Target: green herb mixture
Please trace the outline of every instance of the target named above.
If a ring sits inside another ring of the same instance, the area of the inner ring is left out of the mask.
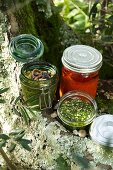
[[[61,104],[60,109],[60,113],[59,117],[61,118],[63,122],[71,126],[75,126],[79,127],[84,126],[89,122],[90,124],[89,120],[94,116],[93,106],[88,102],[83,101],[79,99],[73,100],[75,99],[69,99],[71,100],[66,100]]]

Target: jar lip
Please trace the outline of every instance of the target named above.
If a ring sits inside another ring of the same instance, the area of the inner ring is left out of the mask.
[[[21,71],[22,76],[23,76],[28,80],[32,82],[36,82],[36,80],[31,80],[30,78],[26,77],[24,73],[24,69],[29,67],[30,66],[35,65],[39,65],[48,66],[48,68],[53,68],[51,69],[55,70],[55,74],[47,80],[41,80],[41,82],[51,81],[56,75],[57,73],[58,75],[58,71],[56,66],[44,61],[36,61],[38,62],[31,61],[33,62],[26,63],[22,66]]]
[[[69,98],[75,97],[76,100],[78,98],[79,100],[79,97],[82,97],[89,101],[93,107],[93,116],[91,118],[81,122],[82,121],[73,123],[73,128],[74,127],[82,127],[80,124],[80,126],[76,124],[83,123],[85,124],[85,126],[91,123],[96,116],[97,110],[97,104],[94,98],[93,98],[88,94],[84,92],[80,91],[73,90],[75,91],[70,91],[64,94],[60,99],[58,103],[57,113],[59,118],[66,124],[69,125],[71,122],[72,124],[72,122],[67,119],[64,120],[60,112],[60,107],[65,100]],[[81,99],[80,99],[81,101],[83,100]]]
[[[9,51],[13,58],[14,58],[18,61],[24,62],[28,62],[36,59],[41,57],[43,55],[44,49],[43,42],[42,44],[41,40],[31,34],[20,34],[20,35],[13,37],[9,45]]]
[[[73,45],[69,47],[64,50],[62,58],[62,62],[65,67],[73,71],[74,71],[81,73],[89,73],[94,72],[100,69],[102,65],[102,56],[100,52],[96,49],[90,46],[84,45]]]

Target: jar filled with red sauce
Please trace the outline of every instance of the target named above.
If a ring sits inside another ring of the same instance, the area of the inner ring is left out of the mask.
[[[99,77],[99,69],[101,68],[102,64],[102,56],[100,52],[96,49],[92,47],[84,45],[74,45],[65,49],[63,53],[62,60],[62,65],[63,63],[62,69],[62,73],[60,83],[60,97],[62,97],[66,92],[76,90],[82,91],[87,93],[93,97],[95,98],[96,94]]]

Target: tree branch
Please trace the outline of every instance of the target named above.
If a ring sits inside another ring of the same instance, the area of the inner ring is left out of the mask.
[[[0,149],[0,153],[5,161],[6,161],[7,165],[10,170],[16,170],[16,167],[12,164],[10,160],[7,156],[3,149],[1,147]]]

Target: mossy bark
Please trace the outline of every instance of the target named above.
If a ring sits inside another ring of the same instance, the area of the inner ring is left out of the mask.
[[[63,22],[58,13],[54,5],[51,0],[51,12],[52,12],[51,16],[47,17],[46,15],[46,11],[43,10],[45,9],[39,10],[43,7],[46,8],[44,5],[46,4],[41,4],[41,6],[36,4],[36,1],[24,1],[24,2],[21,0],[12,0],[8,1],[5,1],[4,4],[5,8],[6,6],[5,13],[6,11],[9,19],[9,23],[11,24],[10,35],[11,37],[19,34],[26,33],[32,34],[39,37],[39,39],[41,39],[44,44],[45,50],[43,57],[43,60],[45,60],[57,66],[60,71],[61,67],[61,59],[62,53],[65,47],[65,45],[62,45],[61,42],[61,37],[60,28]]]

